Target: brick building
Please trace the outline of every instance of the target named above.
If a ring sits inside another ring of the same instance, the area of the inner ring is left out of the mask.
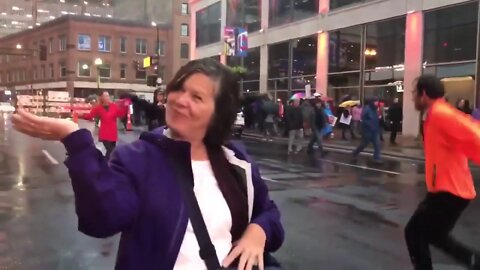
[[[147,86],[146,79],[147,74],[157,74],[155,68],[139,69],[137,63],[141,66],[145,57],[155,55],[157,51],[157,32],[159,39],[160,64],[158,72],[163,81],[168,81],[176,70],[188,60],[188,29],[182,29],[182,19],[188,22],[188,16],[181,16],[181,4],[178,9],[177,15],[173,15],[173,26],[158,24],[156,28],[150,24],[103,18],[84,16],[67,15],[45,23],[33,29],[18,32],[4,37],[0,39],[0,90],[32,91],[41,90],[68,91],[71,97],[84,97],[97,92],[97,78],[100,77],[100,89],[109,89],[113,93],[117,93],[122,90],[132,90],[140,92],[151,92],[155,88]],[[46,60],[42,61],[40,55],[42,48],[46,48]],[[98,57],[103,61],[102,65],[96,66],[95,61]]]

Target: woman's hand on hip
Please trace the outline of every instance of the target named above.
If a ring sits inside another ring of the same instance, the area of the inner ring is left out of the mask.
[[[252,270],[254,266],[258,266],[259,270],[264,270],[264,264],[263,259],[265,247],[266,239],[266,235],[263,229],[259,225],[255,224],[250,224],[247,228],[241,239],[235,244],[233,249],[223,262],[223,267],[229,267],[238,257],[239,259],[238,270]]]
[[[30,136],[40,138],[46,140],[61,140],[79,129],[78,125],[72,121],[66,119],[62,119],[37,116],[28,112],[24,111],[23,109],[19,109],[16,114],[12,115],[12,122],[15,129],[20,132]]]

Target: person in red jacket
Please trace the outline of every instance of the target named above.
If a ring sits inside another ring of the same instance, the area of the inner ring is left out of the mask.
[[[81,116],[82,118],[87,120],[91,120],[97,117],[100,119],[99,137],[99,141],[101,141],[105,147],[106,151],[106,158],[109,159],[110,155],[114,149],[116,145],[118,139],[117,118],[121,118],[125,117],[128,111],[128,106],[125,106],[123,101],[118,105],[110,101],[110,97],[108,91],[103,91],[99,99],[99,104],[93,107],[89,113]]]

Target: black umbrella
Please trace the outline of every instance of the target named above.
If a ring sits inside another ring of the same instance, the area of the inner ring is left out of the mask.
[[[262,109],[268,114],[277,114],[279,110],[279,108],[278,104],[277,104],[272,101],[267,101],[263,104]]]

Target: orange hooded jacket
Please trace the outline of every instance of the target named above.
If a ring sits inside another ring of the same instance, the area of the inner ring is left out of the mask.
[[[428,192],[448,192],[465,199],[475,199],[476,193],[471,173],[470,172],[468,161],[471,160],[477,164],[480,164],[480,125],[469,116],[459,111],[442,99],[434,102],[427,114],[424,124],[424,141],[425,155],[426,181]]]

